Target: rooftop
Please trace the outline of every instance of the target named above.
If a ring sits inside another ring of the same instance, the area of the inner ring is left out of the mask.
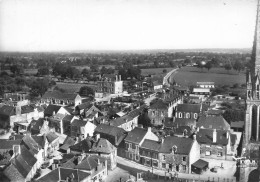
[[[201,108],[201,104],[178,104],[177,107],[177,111],[182,112],[189,112],[196,113],[200,113]]]

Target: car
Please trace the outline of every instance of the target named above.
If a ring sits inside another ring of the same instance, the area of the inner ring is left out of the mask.
[[[215,166],[214,168],[211,168],[210,171],[216,173],[218,172],[218,170]]]

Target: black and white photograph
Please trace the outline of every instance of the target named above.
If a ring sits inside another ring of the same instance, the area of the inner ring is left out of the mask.
[[[0,0],[0,182],[260,182],[260,0]]]

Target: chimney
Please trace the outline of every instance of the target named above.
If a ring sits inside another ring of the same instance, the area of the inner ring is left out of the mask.
[[[118,75],[116,75],[116,83],[118,80]]]
[[[151,127],[150,128],[149,126],[147,131],[150,133],[152,132]]]
[[[121,81],[121,75],[119,75],[119,81]]]
[[[216,143],[217,141],[217,133],[215,128],[213,131],[213,143]]]
[[[161,139],[161,142],[159,143],[163,144],[164,140],[163,136]]]
[[[96,134],[96,140],[97,142],[100,138],[100,134]]]
[[[98,157],[98,165],[100,165],[100,159]]]
[[[196,138],[196,134],[193,135],[193,139],[195,142]]]
[[[21,155],[21,150],[20,145],[13,145],[13,153],[14,157],[19,155],[20,153]]]
[[[226,135],[227,140],[229,137],[229,132],[227,130]]]

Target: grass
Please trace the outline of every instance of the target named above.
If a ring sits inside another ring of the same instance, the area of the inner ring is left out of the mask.
[[[145,69],[141,69],[141,74],[144,75],[149,75],[150,73],[150,75],[165,74],[164,72],[163,74],[163,70],[166,69],[167,71],[168,72],[174,69],[174,68],[169,67],[167,68],[153,68]]]
[[[232,70],[231,69],[228,73],[224,68],[214,68],[208,71],[207,70],[207,69],[202,70],[198,68],[194,67],[186,67],[179,69],[173,76],[174,80],[178,83],[182,85],[188,86],[191,85],[196,85],[196,82],[207,82],[212,81],[210,82],[215,82],[215,85],[234,85],[236,82],[240,85],[246,83],[246,76],[244,72],[239,73],[239,75],[236,71]]]
[[[85,84],[69,83],[56,82],[56,85],[54,86],[58,86],[60,88],[64,89],[66,93],[74,93],[79,91],[82,86],[88,86],[93,89],[95,90],[96,89],[96,85]]]

